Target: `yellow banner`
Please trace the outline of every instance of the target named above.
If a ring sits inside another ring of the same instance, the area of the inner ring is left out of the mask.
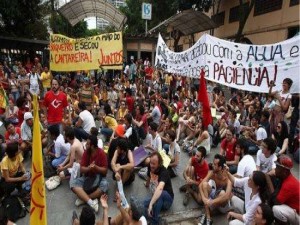
[[[52,34],[50,37],[50,69],[53,71],[67,71],[88,70],[92,70],[101,68],[106,69],[122,69],[123,59],[123,51],[122,32],[116,32],[114,33],[110,33],[89,37],[88,38],[74,39],[58,34]]]
[[[30,220],[30,225],[47,225],[47,218],[46,201],[45,190],[44,175],[43,166],[42,147],[41,138],[40,125],[38,109],[38,102],[37,97],[35,94],[33,97],[34,116],[33,131],[32,154],[32,166],[31,173],[32,171],[31,190],[31,197]]]
[[[5,110],[6,106],[7,108],[8,102],[7,96],[5,91],[1,86],[0,88],[0,108],[4,108]]]

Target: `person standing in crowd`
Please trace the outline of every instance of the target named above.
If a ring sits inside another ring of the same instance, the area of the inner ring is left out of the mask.
[[[38,73],[35,67],[34,66],[31,70],[31,72],[29,74],[29,86],[30,84],[29,90],[31,94],[34,94],[39,95],[40,91],[40,87],[39,82],[40,84],[40,79],[41,79],[39,74]]]
[[[60,86],[59,82],[55,77],[51,82],[51,90],[46,93],[44,100],[44,104],[47,110],[47,118],[48,124],[49,126],[58,124],[60,128],[60,132],[62,132],[62,125],[63,115],[66,115],[66,110],[68,105],[66,93],[60,91]]]
[[[94,99],[94,90],[91,84],[90,83],[90,79],[87,77],[86,77],[82,80],[84,80],[84,83],[82,87],[79,91],[78,95],[79,97],[79,101],[85,103],[86,107],[86,109],[90,111],[92,114],[93,109]]]
[[[152,197],[144,199],[145,214],[150,222],[154,225],[159,225],[159,217],[161,210],[168,210],[171,206],[173,202],[174,196],[171,179],[166,169],[163,165],[163,160],[161,156],[158,152],[153,152],[150,157],[150,163],[147,174],[148,178],[145,185],[149,187],[151,194],[152,192]]]
[[[291,170],[293,167],[293,161],[289,156],[285,155],[281,155],[275,163],[276,165],[275,173],[276,177],[281,181],[281,185],[275,189],[271,181],[268,176],[268,185],[272,194],[271,197],[271,205],[273,205],[273,211],[276,222],[276,224],[284,225],[285,224],[298,225],[300,221],[299,213],[300,191],[299,187],[300,185],[299,180],[291,174]]]
[[[17,99],[18,99],[20,95],[19,88],[19,83],[16,77],[16,74],[13,72],[10,73],[10,78],[8,80],[10,92],[12,95],[15,103]]]
[[[47,66],[46,67],[45,65],[44,70],[41,74],[41,79],[44,90],[43,89],[44,93],[45,93],[51,89],[51,83],[52,75],[51,70],[50,72]]]

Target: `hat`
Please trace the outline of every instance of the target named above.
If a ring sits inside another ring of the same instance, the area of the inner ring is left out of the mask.
[[[177,110],[178,108],[178,107],[176,103],[173,103],[173,105]]]
[[[116,127],[115,132],[119,137],[124,137],[125,131],[125,129],[123,125],[120,124]]]
[[[32,113],[30,112],[26,112],[24,115],[24,119],[25,121],[29,119],[33,119]]]
[[[289,156],[285,155],[281,155],[277,160],[275,163],[276,165],[284,168],[289,170],[293,168],[293,162],[291,158]]]

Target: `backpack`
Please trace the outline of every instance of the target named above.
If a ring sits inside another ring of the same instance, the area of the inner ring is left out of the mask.
[[[4,221],[6,219],[11,220],[9,221],[15,222],[20,218],[22,218],[26,216],[26,214],[28,211],[25,206],[23,202],[19,197],[15,196],[7,196],[9,197],[2,198],[0,208],[1,213],[0,214],[1,216],[0,221]]]
[[[141,144],[141,140],[139,135],[138,130],[136,126],[131,126],[132,130],[132,134],[128,137],[128,140],[130,147],[131,150],[134,150],[134,148],[140,146]]]

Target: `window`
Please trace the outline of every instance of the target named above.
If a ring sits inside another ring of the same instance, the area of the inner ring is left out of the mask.
[[[225,15],[225,11],[221,12],[212,16],[212,20],[216,23],[217,26],[221,26],[224,25]]]
[[[293,37],[299,33],[299,26],[294,26],[296,27],[289,27],[288,30],[288,38],[287,36],[288,39]]]
[[[244,3],[240,8],[240,5],[237,6],[230,9],[229,22],[230,23],[234,22],[239,21],[240,17],[241,19],[242,17],[245,13],[246,12],[249,10],[249,3]]]
[[[299,0],[290,0],[290,8],[292,6],[299,5]]]
[[[264,14],[278,10],[280,10],[282,7],[283,0],[255,0],[254,12],[254,16],[256,16]]]

